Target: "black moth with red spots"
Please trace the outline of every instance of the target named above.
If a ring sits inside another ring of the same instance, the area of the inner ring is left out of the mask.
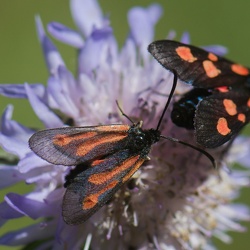
[[[223,144],[239,133],[239,132],[250,120],[250,69],[192,45],[187,45],[179,42],[167,40],[154,41],[149,45],[148,50],[160,64],[168,70],[176,72],[179,79],[197,88],[192,90],[184,95],[181,99],[174,104],[171,116],[174,123],[182,127],[195,130],[196,141],[205,147],[210,148],[215,148]]]

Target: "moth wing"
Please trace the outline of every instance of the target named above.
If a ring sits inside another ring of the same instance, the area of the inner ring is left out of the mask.
[[[210,148],[214,148],[219,146],[230,140],[233,136],[238,134],[243,127],[248,123],[250,119],[249,98],[250,94],[248,88],[243,88],[241,89],[237,89],[224,93],[219,93],[206,97],[198,104],[195,115],[194,124],[196,138],[197,142],[205,147]]]
[[[246,82],[249,77],[249,69],[234,63],[224,58],[208,52],[200,48],[191,45],[187,45],[179,42],[168,40],[160,40],[152,43],[148,46],[148,50],[153,56],[162,66],[171,71],[176,71],[179,79],[196,87],[205,88],[213,88],[221,86],[229,86]]]
[[[30,148],[39,156],[43,159],[53,164],[60,165],[75,165],[103,157],[106,155],[111,154],[122,147],[122,141],[126,140],[127,134],[128,136],[129,125],[108,125],[106,126],[73,127],[66,127],[39,131],[32,135],[29,141]]]
[[[145,157],[142,157],[138,154],[131,155],[131,151],[128,149],[122,150],[100,161],[95,161],[91,163],[91,166],[87,166],[85,171],[81,172],[71,179],[66,187],[67,189],[64,196],[63,203],[63,217],[66,223],[69,224],[74,225],[82,223],[108,202],[119,188],[130,179],[133,174],[138,170],[145,160]]]

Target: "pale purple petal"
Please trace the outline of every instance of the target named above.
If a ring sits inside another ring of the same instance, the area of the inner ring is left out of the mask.
[[[74,107],[74,111],[70,112],[76,115],[78,115],[78,111],[77,110],[79,106],[81,106],[82,102],[81,104],[82,93],[81,93],[79,88],[78,83],[75,79],[71,72],[67,70],[68,69],[62,66],[60,68],[59,66],[58,74],[62,90],[67,97],[69,105],[73,107],[72,108]]]
[[[34,169],[37,171],[40,171],[38,170],[40,167],[44,167],[50,165],[47,161],[44,160],[39,157],[34,153],[33,152],[29,152],[18,162],[18,169],[20,172],[21,173],[26,173]]]
[[[126,42],[121,51],[120,56],[120,61],[123,65],[127,65],[126,69],[125,67],[124,70],[124,71],[129,69],[130,68],[134,68],[136,65],[136,48],[135,44],[130,37],[126,40]]]
[[[23,126],[15,121],[11,120],[13,109],[12,105],[8,105],[8,106],[4,112],[2,118],[1,126],[0,139],[0,144],[6,151],[14,154],[22,158],[26,153],[30,151],[27,142],[33,131]]]
[[[241,211],[234,211],[231,206],[232,205],[225,206],[221,205],[217,210],[218,215],[216,216],[220,217],[218,219],[220,222],[218,226],[218,228],[224,231],[225,230],[231,230],[241,232],[247,231],[243,228],[245,227],[236,222],[235,218],[239,217],[236,215]],[[240,221],[240,216],[239,219]]]
[[[86,36],[90,35],[95,27],[96,30],[105,26],[106,21],[103,18],[102,10],[101,9],[97,1],[95,0],[71,0],[70,3],[71,10],[73,19],[81,32]]]
[[[226,56],[224,55],[228,53],[228,49],[224,46],[218,45],[210,45],[208,46],[202,46],[203,50],[204,48],[205,50],[213,53],[220,56]]]
[[[106,27],[106,28],[99,30],[95,30],[91,35],[86,41],[85,45],[81,51],[79,57],[79,72],[89,74],[100,65],[104,60],[107,64],[109,57],[110,49],[114,44],[112,32],[111,28]]]
[[[149,55],[147,51],[147,47],[149,43],[153,41],[154,33],[154,27],[156,23],[160,17],[162,13],[162,10],[160,6],[156,4],[153,4],[147,8],[137,7],[132,8],[129,12],[128,15],[128,20],[131,32],[132,37],[134,40],[136,44],[140,49],[140,51],[143,56],[143,58],[147,58]]]
[[[147,9],[148,15],[148,17],[154,25],[158,22],[159,18],[162,16],[163,12],[163,11],[162,7],[158,4],[154,4],[150,5]]]
[[[3,245],[14,246],[23,245],[39,240],[50,238],[55,230],[55,221],[49,221],[47,222],[41,222],[21,229],[4,235],[0,238],[0,244]]]
[[[25,156],[24,155],[31,149],[28,148],[28,144],[15,138],[11,138],[0,133],[0,144],[1,146],[5,151],[13,154],[16,155],[21,158]]]
[[[44,124],[47,128],[50,128],[63,126],[63,122],[59,119],[59,117],[55,115],[55,113],[51,111],[47,105],[34,93],[28,84],[25,84],[25,87],[27,92],[28,98],[32,107],[34,111],[38,117]]]
[[[250,150],[250,138],[242,135],[238,136],[234,139],[234,144],[238,146],[237,147],[233,147],[230,151],[227,157],[229,163],[230,162],[237,162],[244,166],[248,168],[250,168],[249,154]]]
[[[7,97],[14,98],[27,98],[27,94],[25,89],[24,84],[0,84],[0,94]],[[30,85],[34,92],[41,98],[43,97],[45,93],[45,89],[44,85],[40,84],[33,84],[31,85]]]
[[[36,23],[38,36],[43,49],[44,54],[46,63],[50,74],[55,75],[57,74],[57,70],[60,65],[65,65],[65,64],[60,54],[53,43],[52,42],[46,35],[40,18],[39,16],[36,16]]]
[[[42,182],[40,183],[44,183],[46,182],[51,183],[53,178],[53,182],[55,186],[60,182],[60,186],[64,181],[64,177],[62,175],[66,170],[65,166],[56,166],[49,163],[39,158],[34,156],[36,155],[32,152],[30,152],[23,158],[19,161],[18,166],[20,173],[25,174],[25,180],[27,184]]]
[[[79,110],[75,104],[74,102],[77,102],[78,98],[78,96],[74,96],[73,98],[68,94],[71,93],[67,91],[67,89],[68,85],[63,84],[67,82],[64,77],[66,77],[64,74],[63,79],[58,79],[60,78],[51,76],[48,81],[48,87],[49,93],[55,102],[58,107],[58,109],[62,111],[65,114],[72,118],[76,116],[78,116]],[[73,84],[72,89],[74,89],[74,85]],[[62,74],[60,74],[60,77],[62,77]]]
[[[37,218],[49,216],[54,215],[55,212],[52,205],[45,202],[41,202],[36,200],[31,199],[21,195],[13,193],[10,193],[5,196],[5,200],[8,204],[12,208],[20,213],[33,219],[37,219]]]
[[[5,201],[1,203],[0,204],[0,218],[5,220],[19,218],[23,216],[23,214],[22,214],[18,211],[9,206],[7,202]]]
[[[88,103],[94,100],[96,100],[94,99],[99,97],[95,97],[98,95],[96,90],[97,88],[93,83],[91,77],[85,74],[81,74],[78,81],[80,86],[82,90],[82,94],[83,92],[85,95],[84,101]]]
[[[232,213],[231,216],[233,218],[237,218],[237,220],[241,220],[250,221],[250,208],[245,205],[241,204],[230,204],[231,212]]]
[[[78,249],[82,248],[83,243],[82,245],[78,240],[78,236],[77,236],[80,230],[80,232],[83,237],[89,233],[92,227],[89,223],[88,226],[87,226],[79,228],[79,227],[70,226],[66,225],[62,218],[59,218],[56,230],[56,237],[57,241],[55,242],[53,250],[55,248],[57,248],[59,250],[61,249],[60,243],[62,240],[66,242],[69,249]]]
[[[176,31],[174,30],[170,30],[168,33],[167,37],[165,38],[169,40],[174,40],[176,36]]]
[[[2,116],[1,123],[1,133],[7,136],[14,137],[20,140],[27,141],[27,138],[32,134],[32,130],[26,127],[25,127],[14,120],[12,120],[12,116],[13,112],[14,109],[12,105],[8,105],[4,112]]]
[[[57,39],[64,43],[68,44],[76,48],[82,48],[84,44],[84,41],[80,34],[74,30],[60,23],[56,22],[52,22],[48,24],[47,29],[49,33]]]
[[[4,188],[12,185],[24,179],[25,177],[18,171],[17,167],[13,166],[0,166],[0,188]]]
[[[180,40],[182,43],[189,44],[191,43],[190,34],[188,32],[184,32],[182,35],[181,39]]]
[[[51,166],[44,167],[40,167],[33,170],[32,171],[32,175],[28,176],[26,179],[26,183],[29,184],[36,184],[40,182],[42,183],[46,182],[51,185],[52,182],[55,184],[56,183],[58,183],[58,175],[60,172],[55,170],[54,166],[50,165]],[[62,184],[62,180],[60,177],[60,185]],[[59,166],[63,169],[66,167],[64,166]],[[51,181],[52,178],[56,178],[53,181]],[[60,171],[62,172],[64,171]]]
[[[228,53],[228,49],[226,47],[219,45],[211,45],[207,46],[201,46],[201,48],[206,49],[204,50],[217,54],[215,55],[223,56]],[[190,34],[188,32],[184,32],[180,40],[182,43],[189,44],[191,43]]]

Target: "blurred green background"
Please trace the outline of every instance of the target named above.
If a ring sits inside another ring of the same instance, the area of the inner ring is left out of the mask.
[[[70,15],[69,4],[69,0],[1,0],[0,7],[0,83],[41,83],[46,84],[48,75],[39,43],[37,38],[34,21],[34,16],[39,13],[45,26],[49,21],[57,21],[65,24],[75,29],[75,27]],[[218,44],[225,45],[229,50],[227,57],[244,65],[250,66],[250,28],[249,30],[250,18],[249,12],[250,6],[250,1],[242,0],[235,1],[231,0],[211,0],[207,1],[195,0],[171,0],[156,1],[161,4],[164,9],[164,15],[161,19],[156,28],[156,39],[165,38],[169,30],[174,29],[177,33],[177,39],[179,39],[184,31],[190,32],[191,38],[191,43],[195,45],[201,45]],[[148,0],[99,0],[104,12],[110,17],[112,26],[119,43],[121,47],[128,33],[127,12],[131,7],[136,5],[147,6],[155,1]],[[0,96],[0,112],[2,113],[6,105],[10,103],[14,104],[15,108],[13,118],[30,127],[43,127],[34,114],[27,101],[10,99]],[[229,250],[234,249],[246,250],[250,249],[250,232],[244,233],[229,233],[235,239],[232,244],[226,245],[217,240],[215,242],[218,249],[225,249]],[[76,66],[75,62],[76,54],[74,49],[55,41],[68,67],[74,72]],[[0,230],[0,236],[10,228],[15,229],[22,227],[22,224],[32,223],[32,221],[27,219],[22,219],[9,223]],[[244,189],[239,200],[250,205],[250,189]],[[19,193],[25,193],[28,188],[23,185],[16,187]],[[0,200],[2,201],[5,193],[14,190],[9,188],[0,192]],[[242,223],[247,226],[250,231],[250,223]],[[1,247],[0,245],[0,249],[13,249],[15,248]]]

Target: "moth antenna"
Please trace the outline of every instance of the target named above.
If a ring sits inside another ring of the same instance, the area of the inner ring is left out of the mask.
[[[136,124],[135,123],[129,116],[124,113],[117,100],[116,99],[116,103],[118,108],[123,116],[125,116],[132,124]]]
[[[204,150],[191,144],[185,142],[171,137],[160,135],[160,137],[168,140],[171,141],[185,145],[201,153],[207,157],[211,162],[214,168],[217,169],[217,164],[213,156]]]
[[[159,130],[159,128],[162,122],[164,116],[166,112],[171,100],[175,90],[177,83],[177,74],[175,70],[172,70],[172,71],[174,75],[172,87],[167,101],[162,113],[157,126],[156,129],[157,130]]]

